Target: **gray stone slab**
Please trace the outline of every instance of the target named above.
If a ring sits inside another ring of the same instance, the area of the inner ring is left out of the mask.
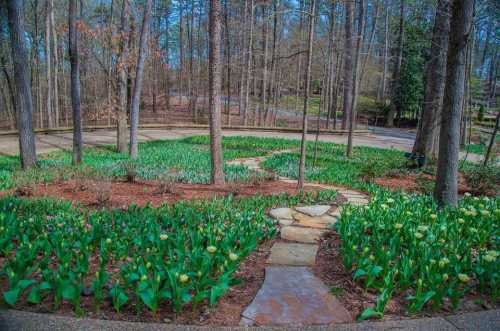
[[[354,205],[362,206],[363,205],[367,205],[369,203],[368,199],[364,198],[348,198],[348,203],[350,203]]]
[[[321,216],[313,217],[300,213],[296,213],[293,218],[297,221],[293,224],[296,226],[299,226],[315,228],[325,229],[336,223],[337,219],[334,217],[327,214]]]
[[[325,214],[332,207],[329,205],[312,205],[310,206],[305,206],[295,207],[295,210],[309,216],[320,216]]]
[[[243,317],[254,321],[255,325],[306,325],[319,324],[342,323],[352,321],[352,317],[339,300],[330,294],[328,289],[318,278],[314,276],[310,269],[305,267],[272,267],[266,267],[265,281],[263,285],[252,302],[242,313]]]
[[[446,317],[446,319],[459,329],[464,330],[491,331],[496,331],[500,330],[500,310],[491,310],[487,311],[483,311],[479,312],[467,313]]]
[[[277,242],[272,246],[270,255],[267,261],[268,264],[278,265],[301,266],[311,266],[315,264],[317,249],[318,251],[318,245],[312,244],[303,244],[293,243]]]
[[[324,232],[324,230],[318,229],[301,227],[297,227],[292,225],[293,226],[285,226],[281,228],[281,238],[285,240],[294,241],[302,243],[317,243]]]
[[[269,211],[269,215],[275,219],[279,220],[284,219],[288,219],[292,220],[293,219],[293,215],[295,212],[293,209],[289,208],[274,208]]]

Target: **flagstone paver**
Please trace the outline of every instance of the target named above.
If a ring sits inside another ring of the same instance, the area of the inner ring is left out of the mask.
[[[302,213],[313,217],[318,216],[324,215],[331,207],[330,205],[314,205],[310,206],[305,206],[295,207],[295,210]]]
[[[269,212],[270,216],[278,220],[286,219],[293,220],[293,214],[297,213],[292,209],[290,208],[274,208],[276,209],[271,209]]]
[[[315,264],[317,249],[318,251],[318,245],[312,244],[302,244],[294,243],[277,242],[273,246],[269,257],[267,261],[268,264],[277,265],[300,266],[311,266]]]
[[[313,217],[304,214],[298,213],[294,215],[295,222],[294,225],[299,226],[318,228],[328,228],[332,225],[336,223],[337,218],[327,214],[321,216]]]
[[[306,267],[282,267],[268,266],[265,271],[265,279],[263,285],[252,302],[242,313],[243,318],[241,324],[246,325],[302,325],[321,324],[340,323],[352,321],[352,317],[342,304],[335,297],[330,294],[328,289],[321,280],[314,276],[311,270]]]
[[[317,243],[322,235],[326,230],[318,229],[301,227],[297,227],[292,225],[290,226],[286,226],[282,227],[281,232],[281,238],[285,240],[294,241],[302,243]]]

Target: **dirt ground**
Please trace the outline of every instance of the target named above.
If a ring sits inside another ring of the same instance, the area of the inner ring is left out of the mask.
[[[69,181],[41,184],[32,189],[28,188],[16,193],[19,195],[39,197],[51,197],[78,202],[87,207],[104,207],[125,208],[132,204],[143,206],[149,203],[155,207],[166,203],[170,204],[182,200],[200,200],[226,196],[231,194],[236,197],[249,197],[257,194],[264,195],[277,195],[283,193],[294,195],[299,192],[294,184],[277,181],[264,181],[253,183],[229,183],[222,187],[208,184],[162,183],[158,181],[138,181],[134,182],[118,181],[111,181],[99,182],[88,180]],[[316,188],[306,186],[305,191],[316,191]]]

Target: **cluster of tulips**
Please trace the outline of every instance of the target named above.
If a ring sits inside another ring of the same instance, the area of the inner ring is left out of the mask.
[[[410,313],[416,313],[427,307],[437,309],[448,301],[456,308],[462,297],[469,291],[479,291],[486,295],[490,295],[494,302],[498,299],[500,284],[500,265],[498,255],[500,241],[498,235],[500,223],[500,199],[484,197],[480,198],[466,195],[457,208],[438,209],[431,197],[426,195],[411,195],[391,192],[379,189],[374,191],[369,205],[360,207],[352,206],[345,208],[337,225],[342,241],[341,248],[345,266],[348,270],[352,270],[354,279],[362,283],[367,289],[374,290],[379,293],[375,307],[365,310],[360,318],[381,316],[389,299],[395,295],[404,295]]]

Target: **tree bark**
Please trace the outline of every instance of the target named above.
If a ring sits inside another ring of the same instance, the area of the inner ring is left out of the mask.
[[[308,44],[307,61],[305,77],[304,92],[303,114],[302,119],[302,137],[301,142],[298,181],[298,190],[304,190],[305,172],[306,148],[307,122],[307,114],[310,89],[312,56],[314,35],[315,14],[316,0],[311,0],[309,14],[309,29]]]
[[[16,89],[16,115],[18,132],[20,149],[21,163],[23,169],[27,169],[35,165],[37,158],[36,153],[35,138],[33,130],[32,114],[33,110],[32,96],[30,83],[28,75],[28,59],[25,44],[25,37],[24,20],[23,5],[22,1],[14,0],[7,0],[8,12],[8,16],[11,44],[11,48],[14,71],[14,77]]]
[[[263,42],[263,50],[262,73],[261,100],[259,108],[258,117],[258,126],[262,126],[263,116],[267,118],[267,112],[260,111],[268,108],[266,107],[267,101],[267,80],[268,72],[267,68],[268,58],[268,26],[267,9],[267,5],[263,4],[262,10],[263,24],[262,36]]]
[[[143,73],[146,54],[149,30],[149,24],[152,4],[152,0],[147,0],[144,9],[144,13],[139,44],[139,52],[136,70],[134,89],[132,100],[130,131],[130,156],[133,160],[137,158],[138,148],[137,136],[139,123],[139,112],[142,87]]]
[[[389,59],[388,55],[389,43],[389,16],[390,0],[387,0],[386,3],[385,13],[384,26],[384,39],[383,62],[383,72],[381,88],[379,98],[380,101],[386,102],[386,92],[388,65]]]
[[[52,86],[52,77],[51,62],[52,54],[51,50],[50,31],[51,26],[50,23],[50,19],[52,8],[51,4],[51,0],[46,0],[45,30],[45,45],[46,77],[47,90],[46,99],[46,107],[48,123],[48,128],[53,128],[52,105],[52,93],[53,95]]]
[[[387,123],[387,127],[393,127],[396,114],[400,114],[401,109],[400,94],[401,84],[400,80],[401,76],[401,71],[403,56],[404,32],[404,0],[400,0],[400,7],[399,30],[397,46],[397,58],[394,72],[394,76],[392,90],[392,100],[390,109],[388,114]]]
[[[417,134],[413,148],[413,153],[424,156],[425,160],[429,159],[432,155],[435,136],[439,135],[440,117],[440,113],[443,103],[443,97],[445,85],[446,67],[446,57],[448,44],[449,24],[449,0],[439,0],[437,6],[434,23],[432,42],[431,43],[430,60],[427,65],[425,81],[424,100],[421,119],[418,128]]]
[[[360,55],[363,42],[364,20],[364,0],[359,0],[358,17],[358,31],[356,47],[356,52],[354,64],[353,79],[353,84],[352,101],[350,114],[349,119],[348,136],[348,140],[346,153],[347,157],[352,157],[353,141],[353,131],[356,125],[356,114],[357,100],[358,88],[360,84],[360,75],[359,71],[360,61]]]
[[[496,136],[498,132],[500,125],[500,112],[497,112],[496,120],[495,123],[495,127],[490,140],[485,156],[483,164],[483,166],[486,166],[488,164],[492,150],[496,140]]]
[[[118,87],[118,96],[119,108],[117,114],[117,151],[124,154],[127,150],[127,113],[128,115],[127,106],[128,93],[127,86],[128,58],[129,58],[128,38],[129,34],[128,28],[129,14],[129,0],[123,0],[122,5],[120,21],[120,46],[117,63],[118,81],[117,85]]]
[[[224,185],[224,175],[222,151],[221,112],[221,99],[220,101],[222,75],[221,64],[221,5],[220,0],[210,0],[209,27],[209,103],[210,125],[211,157],[211,182],[215,185]]]
[[[451,8],[451,16],[446,73],[446,81],[442,113],[442,119],[439,143],[439,151],[436,184],[434,195],[437,202],[440,207],[457,205],[458,195],[457,189],[458,185],[457,181],[458,171],[460,124],[464,89],[465,69],[465,64],[467,45],[469,43],[473,13],[474,0],[453,0]]]
[[[72,163],[77,164],[81,163],[82,153],[82,128],[81,121],[80,98],[80,78],[79,67],[78,34],[76,23],[76,9],[77,5],[76,0],[70,0],[69,5],[69,52],[71,67],[71,95],[73,115],[73,140]]]
[[[243,111],[243,125],[246,126],[248,125],[249,100],[250,86],[250,80],[253,52],[253,38],[254,16],[254,0],[250,0],[250,18],[249,16],[250,21],[249,38],[247,56],[246,66],[245,95],[245,99]]]
[[[165,54],[166,76],[165,86],[166,90],[166,111],[168,112],[170,109],[170,72],[170,51],[169,53],[170,47],[169,48],[170,38],[169,28],[170,20],[170,1],[168,1],[165,10]]]
[[[354,8],[352,1],[346,1],[345,6],[345,29],[344,64],[344,91],[343,104],[342,127],[344,131],[347,127],[348,121],[351,115],[353,79],[353,40],[352,42],[353,34],[353,14]]]
[[[59,119],[60,115],[59,104],[59,94],[58,79],[59,73],[58,71],[59,67],[58,44],[57,34],[55,26],[54,8],[53,1],[54,0],[50,0],[51,11],[50,14],[50,28],[52,35],[53,47],[54,69],[54,73],[53,77],[54,81],[53,89],[54,93],[53,98],[54,113],[55,117],[54,118],[55,126],[59,128]]]

